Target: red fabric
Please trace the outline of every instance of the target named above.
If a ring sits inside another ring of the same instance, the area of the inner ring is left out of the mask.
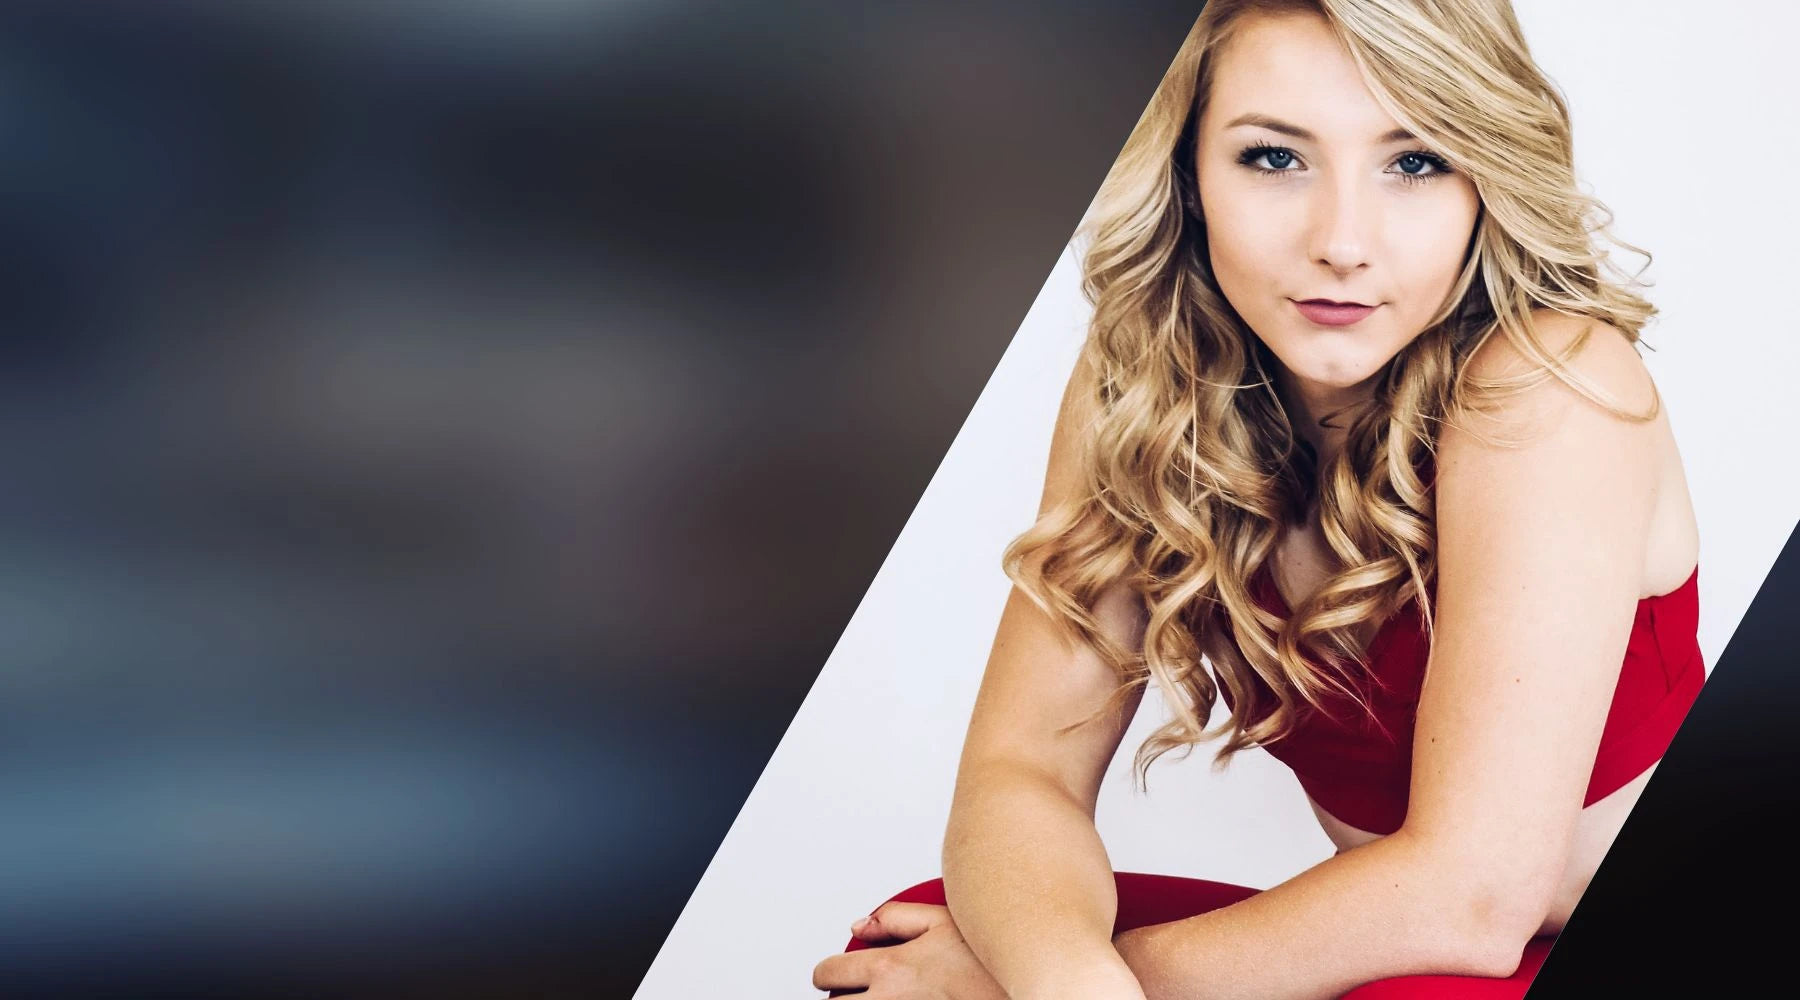
[[[1221,882],[1173,876],[1115,872],[1118,902],[1114,933],[1142,926],[1173,921],[1227,906],[1258,894],[1258,890]],[[1509,978],[1425,975],[1390,978],[1361,985],[1342,995],[1338,1000],[1515,1000],[1524,996],[1555,939],[1548,936],[1532,938],[1523,950],[1520,968]],[[889,900],[945,905],[942,879],[934,879],[908,888]],[[853,938],[845,951],[875,947]],[[863,992],[840,990],[828,994],[833,997]]]
[[[1421,608],[1415,599],[1384,623],[1366,651],[1373,681],[1362,690],[1375,717],[1345,697],[1322,712],[1308,712],[1289,736],[1264,747],[1293,771],[1306,793],[1332,816],[1362,830],[1385,835],[1399,829],[1405,817],[1412,764],[1412,736],[1429,650]],[[1593,804],[1635,778],[1661,758],[1704,684],[1705,673],[1698,641],[1698,567],[1675,591],[1640,600],[1583,805]],[[1258,602],[1284,618],[1292,615],[1265,566],[1251,583]],[[1233,702],[1221,688],[1227,707]]]

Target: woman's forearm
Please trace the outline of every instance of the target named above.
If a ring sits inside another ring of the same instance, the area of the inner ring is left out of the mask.
[[[1440,974],[1505,977],[1518,960],[1528,933],[1513,933],[1526,924],[1509,915],[1508,895],[1460,885],[1457,866],[1438,863],[1411,841],[1390,836],[1336,856],[1283,883],[1236,904],[1182,920],[1121,933],[1116,943],[1150,1000],[1327,1000],[1368,981],[1403,975]]]
[[[1111,941],[1117,905],[1115,882],[1108,857],[1088,811],[1049,775],[1023,765],[997,763],[978,767],[961,776],[943,851],[943,879],[950,912],[967,944],[1001,986],[1016,1000],[1079,996],[1101,1000],[1141,1000],[1143,994]]]

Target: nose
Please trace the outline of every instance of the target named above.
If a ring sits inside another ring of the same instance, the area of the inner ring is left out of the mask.
[[[1330,268],[1341,277],[1368,266],[1374,235],[1372,231],[1374,207],[1371,193],[1355,176],[1341,176],[1331,183],[1316,185],[1314,190],[1318,192],[1313,210],[1310,255],[1313,260]]]

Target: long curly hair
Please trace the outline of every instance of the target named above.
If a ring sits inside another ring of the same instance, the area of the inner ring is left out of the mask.
[[[1278,740],[1334,696],[1349,697],[1368,711],[1358,680],[1368,678],[1364,632],[1416,599],[1429,640],[1435,564],[1433,461],[1438,427],[1484,413],[1488,404],[1554,376],[1615,415],[1646,422],[1657,415],[1628,413],[1565,365],[1587,336],[1554,357],[1534,331],[1531,311],[1541,307],[1609,323],[1635,342],[1655,311],[1597,245],[1600,236],[1649,260],[1649,253],[1610,237],[1611,212],[1577,188],[1566,101],[1534,63],[1508,1],[1494,0],[1209,0],[1105,179],[1082,224],[1084,292],[1093,309],[1075,388],[1096,416],[1082,431],[1083,494],[1047,511],[1004,552],[1006,574],[1073,639],[1088,644],[1116,672],[1120,685],[1093,721],[1155,678],[1174,715],[1136,751],[1138,781],[1160,754],[1225,735],[1214,769],[1240,750]],[[1218,51],[1247,12],[1295,12],[1321,14],[1342,41],[1379,104],[1390,116],[1472,179],[1482,202],[1460,277],[1430,324],[1380,372],[1373,398],[1349,423],[1345,447],[1324,466],[1296,432],[1268,374],[1276,360],[1226,301],[1211,273],[1194,169],[1195,135]],[[1287,527],[1300,523],[1314,506],[1339,569],[1285,619],[1256,601],[1254,583]],[[1094,608],[1104,592],[1123,580],[1141,597],[1147,616],[1141,648],[1126,648],[1101,630]],[[1534,368],[1515,376],[1478,380],[1463,362],[1492,335],[1506,336]],[[1206,728],[1222,685],[1232,710],[1224,723]]]

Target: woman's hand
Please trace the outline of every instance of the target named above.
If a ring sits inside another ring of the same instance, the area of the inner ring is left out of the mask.
[[[970,950],[944,906],[919,903],[888,902],[852,926],[853,937],[875,946],[828,957],[814,968],[813,986],[826,990],[867,988],[867,1000],[1009,1000],[1005,992]]]
[[[821,990],[867,989],[866,1000],[1008,1000],[1008,996],[966,944],[945,906],[891,901],[851,926],[853,936],[874,946],[829,957],[814,968],[813,985]],[[1064,996],[1084,1000],[1144,1000],[1143,991],[1122,961],[1092,969],[1072,970],[1041,1000],[1059,1000]]]

